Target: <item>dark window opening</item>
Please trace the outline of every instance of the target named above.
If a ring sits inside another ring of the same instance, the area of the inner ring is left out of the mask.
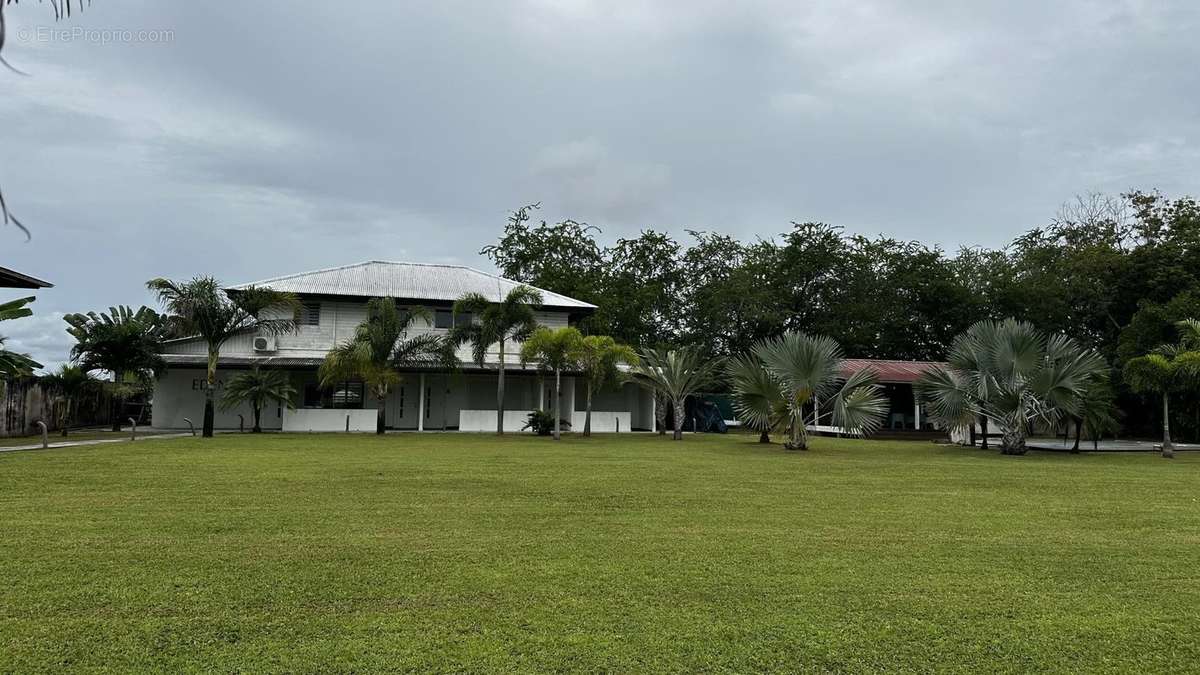
[[[303,407],[308,408],[341,409],[362,409],[365,401],[365,384],[361,381],[341,381],[328,388],[323,388],[315,383],[306,384],[304,391]]]
[[[319,326],[320,322],[320,302],[306,302],[301,302],[301,305],[297,312],[297,324],[303,326]]]

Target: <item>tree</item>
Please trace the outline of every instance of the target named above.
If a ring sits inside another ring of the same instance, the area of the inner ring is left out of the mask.
[[[268,288],[249,286],[235,291],[222,289],[213,277],[196,277],[186,282],[177,282],[161,278],[154,279],[147,282],[148,289],[156,293],[164,307],[174,315],[173,320],[185,333],[201,338],[207,344],[207,373],[203,430],[203,437],[213,437],[216,374],[221,348],[229,339],[238,334],[254,331],[271,335],[281,335],[295,330],[299,302],[295,294],[279,292]]]
[[[631,365],[637,362],[637,353],[633,348],[626,345],[619,344],[612,338],[608,336],[591,335],[583,338],[578,346],[576,354],[577,362],[586,380],[586,410],[583,434],[586,438],[591,435],[591,420],[593,396],[607,386],[615,386],[622,381],[623,375],[618,366],[624,364]]]
[[[144,305],[135,311],[128,306],[114,306],[106,313],[93,312],[68,314],[63,319],[68,325],[67,332],[77,340],[71,351],[71,358],[84,372],[107,371],[113,375],[112,410],[112,432],[121,429],[123,404],[132,384],[146,383],[165,369],[165,362],[158,353],[167,325],[164,316]]]
[[[295,409],[294,399],[296,392],[285,372],[276,370],[262,370],[256,365],[251,370],[237,374],[227,383],[220,405],[222,410],[227,410],[244,403],[249,403],[252,409],[253,419],[252,433],[261,433],[261,414],[264,407],[271,402],[275,402],[290,409]]]
[[[672,404],[674,416],[674,429],[673,440],[681,441],[686,399],[698,392],[713,381],[721,366],[721,359],[706,357],[697,347],[682,347],[674,350],[654,349],[645,350],[639,354],[639,362],[633,366],[632,372],[646,384],[659,392]]]
[[[538,327],[522,345],[520,356],[522,364],[536,361],[540,369],[547,370],[554,373],[555,389],[553,408],[553,438],[560,441],[561,399],[561,371],[576,366],[584,339],[581,333],[574,327],[552,329],[545,327]]]
[[[931,419],[949,427],[972,425],[981,417],[995,423],[1002,433],[1001,453],[1013,455],[1025,455],[1027,430],[1035,421],[1054,426],[1064,417],[1080,415],[1082,397],[1088,387],[1107,371],[1107,364],[1096,350],[1083,348],[1074,340],[1061,335],[1046,335],[1026,322],[1008,319],[999,322],[988,320],[978,322],[956,339],[950,353],[948,367],[928,370],[917,383],[918,394],[927,405]]]
[[[60,416],[61,436],[68,436],[70,426],[74,421],[78,402],[81,397],[100,383],[81,367],[65,364],[57,371],[42,377],[41,382],[44,387],[58,392],[58,397],[62,405]]]
[[[726,371],[733,393],[733,407],[738,418],[746,427],[760,432],[759,443],[770,443],[770,434],[784,426],[788,418],[787,403],[778,385],[759,360],[751,355],[742,355],[731,359]]]
[[[1193,319],[1178,322],[1181,338],[1177,344],[1161,346],[1153,352],[1127,361],[1122,371],[1125,380],[1135,392],[1160,394],[1162,401],[1162,428],[1163,438],[1161,454],[1165,458],[1174,458],[1174,450],[1170,430],[1170,399],[1171,393],[1196,384],[1200,379],[1200,323]]]
[[[781,397],[785,402],[790,433],[786,449],[808,450],[808,426],[817,424],[821,405],[830,406],[833,424],[855,434],[868,435],[879,429],[887,410],[886,400],[879,394],[875,373],[868,369],[858,371],[848,376],[842,376],[842,352],[835,340],[825,336],[816,336],[790,331],[781,336],[759,342],[752,352],[779,388]]]
[[[1098,449],[1099,438],[1106,434],[1115,434],[1120,428],[1114,401],[1114,394],[1107,377],[1097,377],[1086,386],[1080,397],[1080,409],[1074,417],[1076,427],[1072,453],[1078,453],[1082,432],[1086,430],[1093,443],[1093,449]]]
[[[427,365],[443,365],[452,366],[455,360],[453,347],[446,338],[428,332],[407,338],[408,331],[418,319],[428,322],[431,318],[429,311],[418,306],[400,310],[394,298],[373,298],[367,302],[367,318],[356,327],[354,336],[329,352],[320,369],[322,386],[330,386],[337,381],[354,378],[361,378],[375,397],[377,404],[377,434],[385,434],[386,420],[386,400],[391,388],[402,381],[401,370]]]
[[[468,293],[459,298],[453,306],[454,315],[470,314],[474,319],[467,325],[455,325],[450,334],[451,342],[456,345],[470,344],[474,362],[482,367],[485,362],[488,349],[493,345],[498,345],[497,420],[497,435],[504,434],[504,397],[507,342],[522,342],[530,337],[538,326],[533,308],[543,302],[542,292],[526,285],[518,285],[507,293],[500,303],[494,303],[479,293]]]
[[[34,370],[42,367],[42,365],[27,355],[13,352],[2,348],[6,339],[0,335],[0,375],[11,377],[31,374]],[[0,304],[0,321],[12,320],[32,316],[32,311],[26,305],[35,301],[35,297],[27,297]]]

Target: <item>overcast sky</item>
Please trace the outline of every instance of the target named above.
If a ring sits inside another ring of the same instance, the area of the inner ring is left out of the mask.
[[[0,71],[0,180],[11,207],[34,231],[30,244],[14,229],[0,230],[0,264],[51,280],[57,287],[37,294],[36,317],[0,326],[13,347],[54,365],[71,345],[60,318],[66,312],[153,302],[143,288],[147,278],[211,274],[230,283],[369,259],[458,262],[487,267],[477,251],[497,237],[509,209],[541,200],[545,219],[575,218],[600,226],[607,240],[653,226],[683,236],[684,229],[714,229],[751,237],[782,232],[790,220],[824,220],[857,231],[943,244],[999,246],[1048,218],[1076,193],[1155,187],[1170,195],[1193,193],[1200,170],[1200,4],[1187,0],[1080,2],[833,0],[826,2],[648,2],[527,0],[515,2],[363,2],[96,0],[84,14],[54,25],[48,3],[10,6],[7,59],[31,78]],[[131,31],[133,40],[104,43],[95,30]]]

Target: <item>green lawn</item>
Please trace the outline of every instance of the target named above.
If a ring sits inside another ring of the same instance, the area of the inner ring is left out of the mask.
[[[1200,666],[1200,453],[1184,453],[1173,463],[1150,454],[1003,456],[924,443],[818,440],[807,454],[760,446],[748,435],[689,437],[682,443],[649,436],[548,439],[464,435],[314,436],[267,435],[165,440],[0,455],[0,561],[0,671],[226,671],[523,670],[660,671],[1188,671]]]

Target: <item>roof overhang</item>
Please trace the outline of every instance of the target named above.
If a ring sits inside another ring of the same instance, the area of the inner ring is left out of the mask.
[[[4,267],[0,267],[0,287],[5,288],[33,289],[48,288],[52,288],[53,284],[45,281]]]

